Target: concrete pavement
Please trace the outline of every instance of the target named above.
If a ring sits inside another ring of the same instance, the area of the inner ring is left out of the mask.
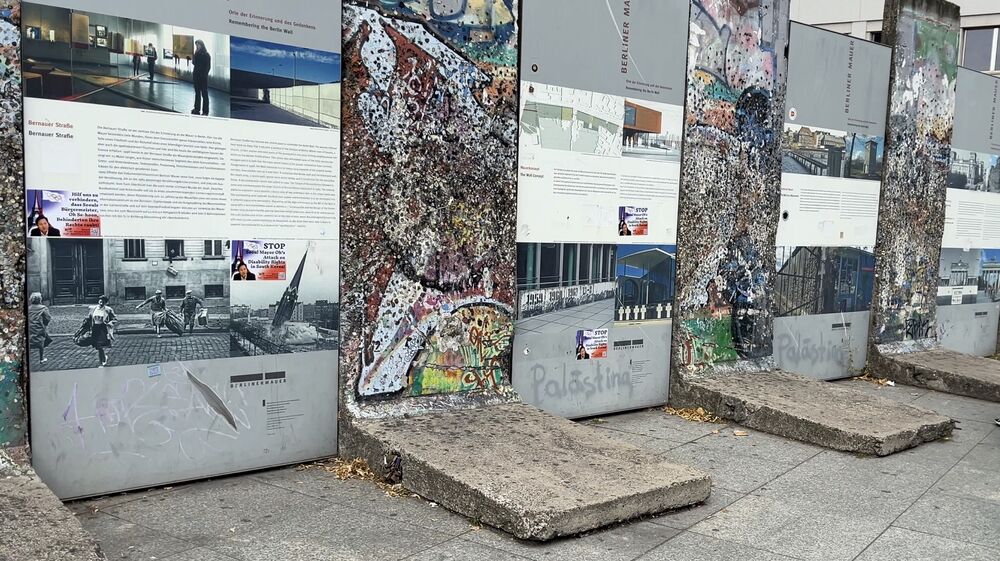
[[[857,380],[839,383],[875,395],[931,409],[961,421],[953,437],[882,458],[855,456],[749,430],[749,436],[734,436],[738,426],[693,423],[653,410],[614,416],[586,422],[612,436],[673,461],[692,465],[709,473],[715,486],[707,504],[580,536],[541,544],[519,541],[417,498],[391,498],[367,481],[341,481],[323,470],[289,468],[70,504],[82,524],[95,535],[109,559],[177,561],[338,560],[408,560],[665,561],[721,560],[914,561],[949,559],[991,561],[1000,558],[1000,428],[992,423],[1000,413],[997,404],[905,386],[881,387]]]

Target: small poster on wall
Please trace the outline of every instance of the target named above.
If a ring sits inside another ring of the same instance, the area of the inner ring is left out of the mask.
[[[596,329],[594,330],[578,330],[576,333],[576,356],[577,360],[584,360],[606,358],[608,350],[608,329]]]
[[[649,211],[648,207],[623,206],[619,208],[619,219],[618,232],[619,236],[644,236],[648,235],[649,229]]]
[[[264,281],[287,280],[287,243],[280,241],[248,240],[238,240],[232,244],[232,254],[233,280],[257,280]]]

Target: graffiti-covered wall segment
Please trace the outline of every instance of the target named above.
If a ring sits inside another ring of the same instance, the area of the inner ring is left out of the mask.
[[[785,47],[787,43],[788,1],[782,0],[745,2],[732,0],[692,0],[687,95],[678,234],[677,316],[680,321],[674,340],[677,364],[697,365],[770,356],[773,323],[769,293],[773,284],[775,234],[778,221],[781,164],[780,139],[784,108]]]
[[[876,280],[872,308],[872,341],[877,344],[933,338],[935,333],[938,266],[945,220],[945,206],[954,119],[959,35],[959,8],[941,0],[888,0],[885,13],[885,39],[895,46],[892,65],[884,173],[880,203],[876,251]]]
[[[357,1],[344,4],[344,199],[342,256],[344,313],[342,340],[347,402],[396,395],[415,396],[495,389],[508,383],[513,322],[515,251],[514,227],[516,140],[516,3],[512,0],[473,3],[416,0],[400,2]]]

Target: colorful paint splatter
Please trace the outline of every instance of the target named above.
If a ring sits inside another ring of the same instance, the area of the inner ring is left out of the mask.
[[[877,344],[934,338],[936,334],[936,299],[938,284],[938,268],[945,218],[945,207],[955,103],[959,34],[959,12],[956,5],[937,0],[892,0],[886,7],[886,40],[895,41],[885,157],[885,171],[882,186],[876,252],[876,276],[872,312],[871,339]]]
[[[679,326],[674,335],[675,365],[700,365],[770,356],[773,323],[768,296],[773,289],[774,247],[779,209],[782,131],[789,0],[693,0],[690,24],[687,97],[679,213],[677,302]]]
[[[516,63],[517,56],[516,5],[512,0],[478,0],[463,2],[417,0],[400,2],[351,2],[344,9],[343,209],[342,224],[342,369],[347,377],[345,396],[348,406],[370,398],[431,395],[495,389],[509,384],[515,263]]]

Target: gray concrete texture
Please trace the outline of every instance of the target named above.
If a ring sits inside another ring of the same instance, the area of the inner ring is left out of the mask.
[[[14,459],[4,449],[0,448],[0,561],[96,561],[105,558],[90,534],[84,530],[79,521],[55,496],[30,468]]]
[[[694,423],[651,409],[584,422],[587,427],[670,462],[689,462],[712,475],[712,494],[703,504],[588,533],[542,543],[518,540],[417,497],[392,498],[367,481],[342,481],[324,470],[288,468],[68,504],[110,559],[174,561],[312,561],[316,560],[621,561],[936,561],[943,559],[990,561],[1000,558],[1000,471],[1000,429],[991,423],[998,413],[997,404],[905,386],[888,387],[855,380],[835,384],[896,402],[934,407],[961,420],[954,436],[888,457],[860,457],[750,430],[747,437],[734,436],[735,425]]]
[[[938,349],[900,354],[879,354],[872,363],[871,370],[873,375],[911,386],[922,387],[952,394],[974,397],[989,401],[1000,402],[1000,361],[968,355],[938,348]]]
[[[799,375],[778,371],[764,371],[726,374],[691,374],[672,386],[670,402],[674,407],[702,407],[718,416],[758,430],[834,449],[863,454],[884,456],[951,435],[954,424],[953,420],[925,409],[897,403],[843,386],[811,380]]]
[[[575,534],[706,500],[712,483],[706,474],[686,466],[673,464],[600,431],[557,417],[525,404],[508,404],[378,421],[353,420],[341,426],[340,456],[363,458],[376,469],[381,469],[390,480],[400,481],[405,488],[450,509],[523,539],[544,540]]]

